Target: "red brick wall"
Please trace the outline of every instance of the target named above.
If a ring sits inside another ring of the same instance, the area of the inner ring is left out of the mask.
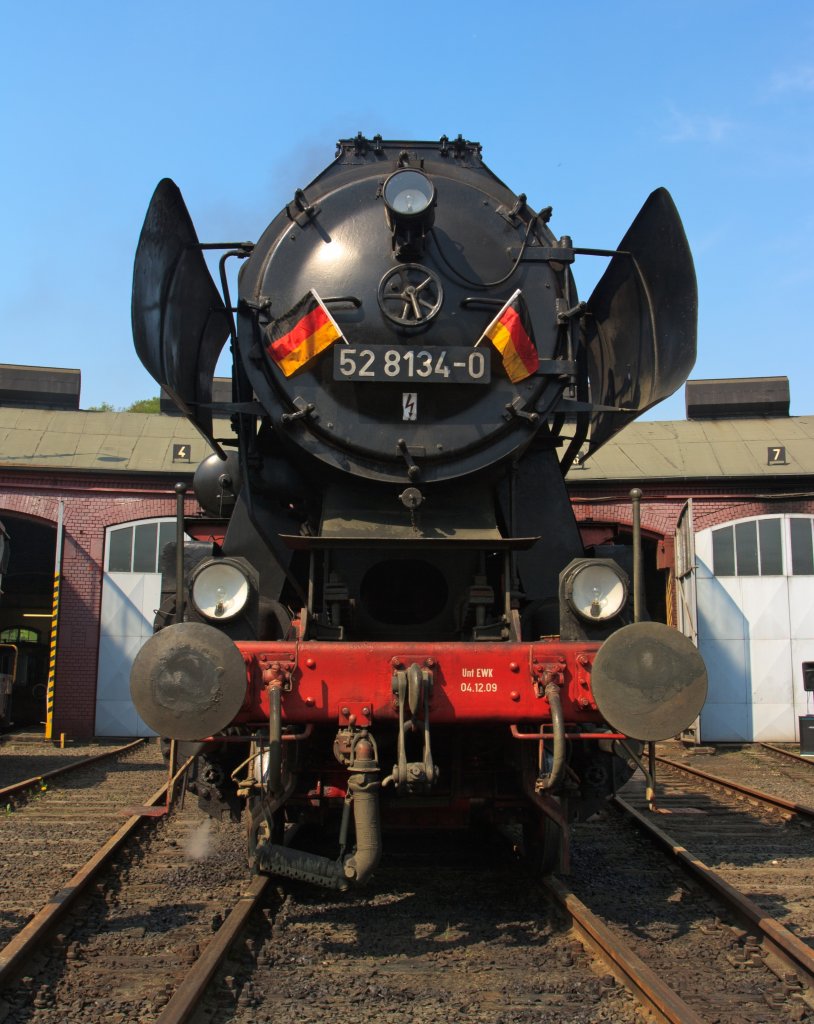
[[[64,526],[56,668],[54,735],[64,732],[68,738],[87,738],[94,733],[99,630],[105,532],[107,527],[134,520],[176,515],[175,479],[169,483],[158,478],[145,479],[87,475],[0,472],[0,519],[5,511],[38,518],[52,524],[57,524],[60,497],[64,502]],[[192,496],[185,498],[188,515],[201,510]]]
[[[814,492],[801,492],[797,497],[792,490],[771,494],[758,492],[762,482],[758,481],[754,490],[732,491],[725,485],[719,488],[694,488],[690,482],[685,492],[677,492],[675,487],[644,487],[641,502],[641,524],[643,530],[668,538],[674,537],[678,515],[689,497],[693,498],[693,520],[695,532],[717,525],[735,520],[764,515],[796,513],[814,515]],[[607,487],[595,496],[588,487],[570,486],[570,492],[577,522],[610,522],[628,525],[632,523],[629,487]]]

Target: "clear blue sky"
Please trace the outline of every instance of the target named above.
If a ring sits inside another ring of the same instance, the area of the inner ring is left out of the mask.
[[[178,182],[202,240],[255,239],[284,202],[333,158],[335,139],[361,132],[399,139],[464,135],[482,143],[489,166],[535,207],[554,206],[553,231],[570,234],[578,246],[614,248],[653,187],[666,186],[677,202],[695,258],[700,298],[699,353],[693,378],[788,374],[794,414],[813,414],[814,329],[809,311],[814,283],[814,7],[808,0],[647,0],[423,3],[341,2],[142,0],[29,4],[0,0],[3,36],[0,82],[3,122],[0,306],[0,361],[80,368],[83,408],[106,400],[118,407],[158,392],[133,352],[129,310],[133,252],[152,190],[164,175]],[[574,271],[586,299],[602,266],[584,257]],[[682,392],[655,410],[656,418],[683,418]]]

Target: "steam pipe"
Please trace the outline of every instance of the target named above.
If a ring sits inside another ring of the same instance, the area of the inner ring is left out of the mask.
[[[363,883],[369,878],[380,860],[382,851],[379,794],[381,784],[377,760],[363,756],[368,751],[362,750],[350,768],[358,770],[348,778],[348,789],[353,807],[356,848],[352,854],[334,861],[325,857],[289,847],[267,842],[256,848],[257,867],[270,873],[314,883],[332,889],[345,890],[353,883]]]
[[[553,745],[553,758],[551,771],[546,777],[538,780],[536,785],[537,791],[548,790],[555,790],[559,785],[564,774],[565,764],[565,725],[559,688],[556,683],[551,682],[546,685],[545,693],[551,712],[554,744]]]
[[[378,864],[382,853],[379,793],[381,782],[372,771],[353,775],[348,779],[348,788],[352,795],[356,841],[355,852],[343,860],[344,877],[362,884],[372,873]]]
[[[267,786],[272,796],[278,796],[282,790],[282,729],[281,706],[281,686],[278,682],[269,685],[269,778]]]

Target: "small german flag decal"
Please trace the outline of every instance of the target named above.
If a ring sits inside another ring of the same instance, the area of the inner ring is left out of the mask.
[[[267,329],[268,343],[266,350],[270,357],[287,378],[307,365],[343,335],[313,288],[284,316],[272,322]]]
[[[476,348],[485,338],[489,340],[501,355],[506,374],[513,383],[520,382],[535,372],[540,364],[528,311],[520,289],[517,289],[486,329],[476,344]]]

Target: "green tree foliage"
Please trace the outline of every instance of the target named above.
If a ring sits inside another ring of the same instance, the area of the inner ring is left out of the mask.
[[[137,413],[159,413],[160,409],[160,399],[157,395],[156,397],[139,400],[133,403],[123,411]]]
[[[153,398],[144,399],[133,402],[130,406],[117,408],[107,402],[103,402],[97,405],[88,407],[86,411],[93,412],[122,412],[145,413],[156,414],[160,412],[160,398],[157,396]]]

